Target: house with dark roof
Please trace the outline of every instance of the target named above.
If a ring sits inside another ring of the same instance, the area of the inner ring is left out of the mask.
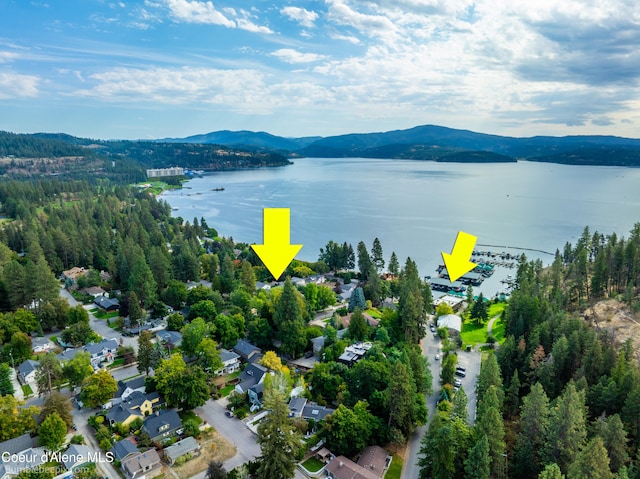
[[[94,369],[99,369],[104,364],[111,364],[114,360],[117,353],[118,345],[118,341],[113,338],[109,339],[104,339],[98,343],[91,343],[84,346],[80,349],[89,352],[91,359],[91,363]]]
[[[359,342],[354,344],[347,346],[344,351],[339,357],[337,361],[347,365],[347,366],[351,366],[364,357],[369,350],[372,346],[372,343],[368,342]]]
[[[161,468],[161,461],[160,457],[155,449],[148,449],[150,450],[130,456],[121,462],[121,467],[127,479],[143,479],[155,477],[159,472]]]
[[[0,443],[0,452],[4,453],[0,456],[0,479],[7,479],[17,476],[21,471],[34,468],[44,463],[46,458],[46,450],[41,447],[37,447],[38,437],[31,438],[28,432],[10,440]]]
[[[243,339],[240,339],[233,348],[233,351],[239,355],[244,361],[249,362],[253,362],[254,359],[261,354],[261,349],[247,341]]]
[[[128,424],[137,418],[143,418],[151,415],[161,404],[160,396],[158,392],[154,392],[147,394],[138,391],[134,391],[123,401],[113,407],[107,412],[106,417],[109,421],[111,425],[118,423]]]
[[[262,407],[262,401],[264,388],[264,384],[262,382],[250,387],[247,391],[247,395],[248,399],[251,404],[250,411],[252,412],[257,410]]]
[[[156,332],[156,336],[161,343],[172,349],[181,345],[182,341],[182,335],[180,332],[176,331],[161,330]]]
[[[190,454],[194,456],[199,455],[201,447],[193,437],[187,437],[170,446],[164,449],[164,456],[169,465],[173,465],[178,458]]]
[[[290,411],[289,417],[301,417],[304,407],[306,406],[307,398],[297,397],[291,399],[288,406]]]
[[[89,460],[93,454],[92,449],[85,445],[75,445],[71,444],[61,456],[61,459],[68,472],[73,472],[75,469],[94,461]]]
[[[302,410],[301,417],[306,420],[313,419],[316,421],[320,421],[324,420],[327,416],[335,412],[335,409],[328,408],[324,406],[321,406],[313,402],[310,402],[303,406]]]
[[[115,395],[123,400],[127,399],[128,396],[134,392],[137,391],[144,393],[146,392],[145,381],[145,376],[137,376],[137,377],[130,379],[126,381],[120,380],[118,382],[118,389]]]
[[[235,387],[235,391],[241,394],[246,393],[251,387],[262,383],[267,372],[267,369],[261,365],[253,363],[248,363],[244,371],[238,376],[239,383]]]
[[[36,374],[37,370],[39,366],[39,362],[29,359],[26,360],[18,366],[18,376],[20,380],[23,384],[31,383],[35,382]]]
[[[178,431],[182,429],[182,421],[175,410],[168,409],[158,411],[153,415],[146,418],[143,423],[142,429],[148,433],[152,441],[158,442],[162,442],[177,435]]]
[[[94,299],[94,304],[108,312],[117,311],[120,307],[119,300],[116,298],[108,298],[104,296],[99,296]]]
[[[138,454],[140,452],[135,444],[133,444],[129,438],[127,438],[116,442],[111,449],[111,451],[116,459],[122,462],[126,458],[132,455]]]
[[[222,348],[218,351],[220,351],[220,356],[223,364],[223,368],[215,372],[216,375],[230,374],[239,370],[241,365],[240,360],[240,355],[232,351]]]

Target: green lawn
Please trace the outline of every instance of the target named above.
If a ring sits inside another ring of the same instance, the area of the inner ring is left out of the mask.
[[[196,421],[199,426],[204,421],[191,410],[188,411],[180,411],[178,414],[182,420],[183,422],[187,420],[191,420]]]
[[[229,395],[235,388],[235,386],[231,384],[230,384],[228,385],[227,385],[220,390],[221,397],[225,397]]]
[[[506,302],[500,302],[498,303],[492,303],[489,308],[488,313],[488,315],[489,319],[490,319],[499,314],[506,308],[507,304]]]
[[[310,472],[313,473],[317,472],[324,467],[324,463],[314,457],[311,457],[302,463],[302,466]]]
[[[402,458],[395,454],[394,455],[391,464],[385,475],[385,479],[400,479],[402,470],[403,462]]]
[[[102,319],[118,317],[119,313],[118,311],[115,311],[107,313],[107,312],[101,309],[94,313],[94,314],[97,318]]]
[[[474,322],[464,322],[462,326],[461,338],[462,338],[464,345],[469,344],[474,345],[478,343],[485,343],[487,338],[487,331],[486,324],[476,324],[474,320]]]
[[[25,397],[32,396],[34,393],[30,385],[28,384],[26,385],[22,385],[22,390]]]
[[[382,313],[377,309],[375,308],[371,308],[373,309],[366,309],[364,312],[377,319],[381,319],[382,317]]]
[[[495,321],[492,329],[492,333],[500,345],[503,341],[504,343],[506,325],[503,319],[501,318]]]
[[[115,359],[113,363],[107,366],[108,369],[111,369],[124,365],[124,359],[122,358],[118,358],[120,359]]]

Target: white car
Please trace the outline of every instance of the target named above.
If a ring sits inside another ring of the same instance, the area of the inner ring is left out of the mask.
[[[440,358],[440,355],[438,354],[435,355],[435,359],[437,362]]]

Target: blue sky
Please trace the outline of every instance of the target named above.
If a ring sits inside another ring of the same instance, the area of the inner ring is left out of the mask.
[[[1,0],[0,5],[0,129],[19,132],[53,131],[94,138],[150,138],[177,137],[223,129],[267,131],[282,136],[326,135],[391,130],[431,124],[513,136],[585,134],[608,134],[637,137],[640,114],[640,10],[627,0],[331,0],[276,2],[266,1],[128,0]]]

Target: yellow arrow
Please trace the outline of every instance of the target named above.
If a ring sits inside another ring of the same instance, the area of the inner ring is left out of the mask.
[[[264,208],[263,212],[264,218],[264,243],[261,245],[250,245],[276,280],[279,278],[298,252],[299,252],[303,245],[294,245],[290,244],[290,208]]]
[[[451,282],[453,282],[470,271],[477,265],[470,261],[471,256],[477,239],[477,237],[467,233],[459,231],[454,244],[451,254],[442,252],[442,256]]]

